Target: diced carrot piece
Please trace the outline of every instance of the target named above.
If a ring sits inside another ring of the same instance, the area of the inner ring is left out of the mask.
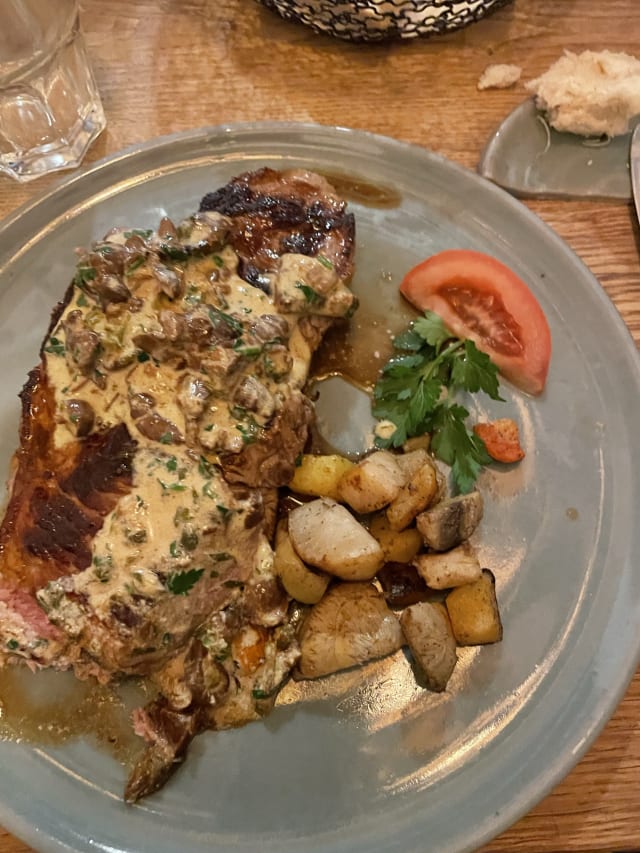
[[[247,625],[239,633],[235,635],[232,641],[232,653],[233,657],[245,673],[251,674],[265,661],[267,633],[262,627]]]
[[[482,439],[490,456],[495,460],[504,463],[512,463],[517,462],[524,458],[525,453],[520,444],[518,424],[510,418],[502,418],[492,422],[476,424],[473,428],[474,433]]]

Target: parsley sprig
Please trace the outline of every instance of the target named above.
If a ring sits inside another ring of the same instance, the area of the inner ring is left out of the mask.
[[[378,447],[399,447],[410,437],[427,433],[431,434],[431,447],[435,455],[452,469],[452,479],[458,490],[463,493],[471,490],[482,467],[492,462],[482,440],[467,429],[468,410],[453,399],[457,391],[477,392],[481,390],[495,400],[500,400],[497,368],[486,354],[478,350],[473,341],[457,338],[448,330],[439,316],[428,311],[392,341],[396,353],[385,366],[374,390],[373,414],[376,418],[391,421],[396,428],[390,437],[375,439]]]

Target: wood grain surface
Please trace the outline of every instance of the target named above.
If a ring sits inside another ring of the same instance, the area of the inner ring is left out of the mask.
[[[284,21],[252,0],[82,0],[82,19],[109,125],[87,156],[88,163],[132,144],[175,131],[235,121],[296,120],[361,128],[422,145],[474,170],[485,140],[508,112],[526,97],[522,83],[511,90],[478,92],[475,83],[490,62],[515,62],[523,67],[525,81],[545,70],[564,50],[611,49],[640,54],[639,0],[517,0],[488,18],[454,34],[407,43],[357,46],[318,36],[301,26]],[[484,848],[482,853],[640,850],[640,673],[636,676],[615,714],[579,765],[535,809]],[[567,242],[599,279],[627,323],[637,343],[640,339],[640,246],[638,225],[629,203],[533,201],[527,205]],[[54,176],[22,186],[0,176],[0,216],[5,216],[55,182]],[[0,828],[0,853],[26,853],[30,848]]]

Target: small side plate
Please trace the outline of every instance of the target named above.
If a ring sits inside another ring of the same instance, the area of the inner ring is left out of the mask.
[[[483,152],[478,167],[478,173],[520,198],[587,198],[595,200],[631,200],[629,157],[631,133],[613,138],[604,144],[578,136],[546,128],[532,98],[517,107],[502,123],[489,140]]]

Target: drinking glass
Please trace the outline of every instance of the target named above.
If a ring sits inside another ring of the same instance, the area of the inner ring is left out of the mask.
[[[106,121],[79,25],[77,0],[0,0],[0,171],[20,181],[27,181],[52,171],[77,167],[91,143],[105,127]]]

